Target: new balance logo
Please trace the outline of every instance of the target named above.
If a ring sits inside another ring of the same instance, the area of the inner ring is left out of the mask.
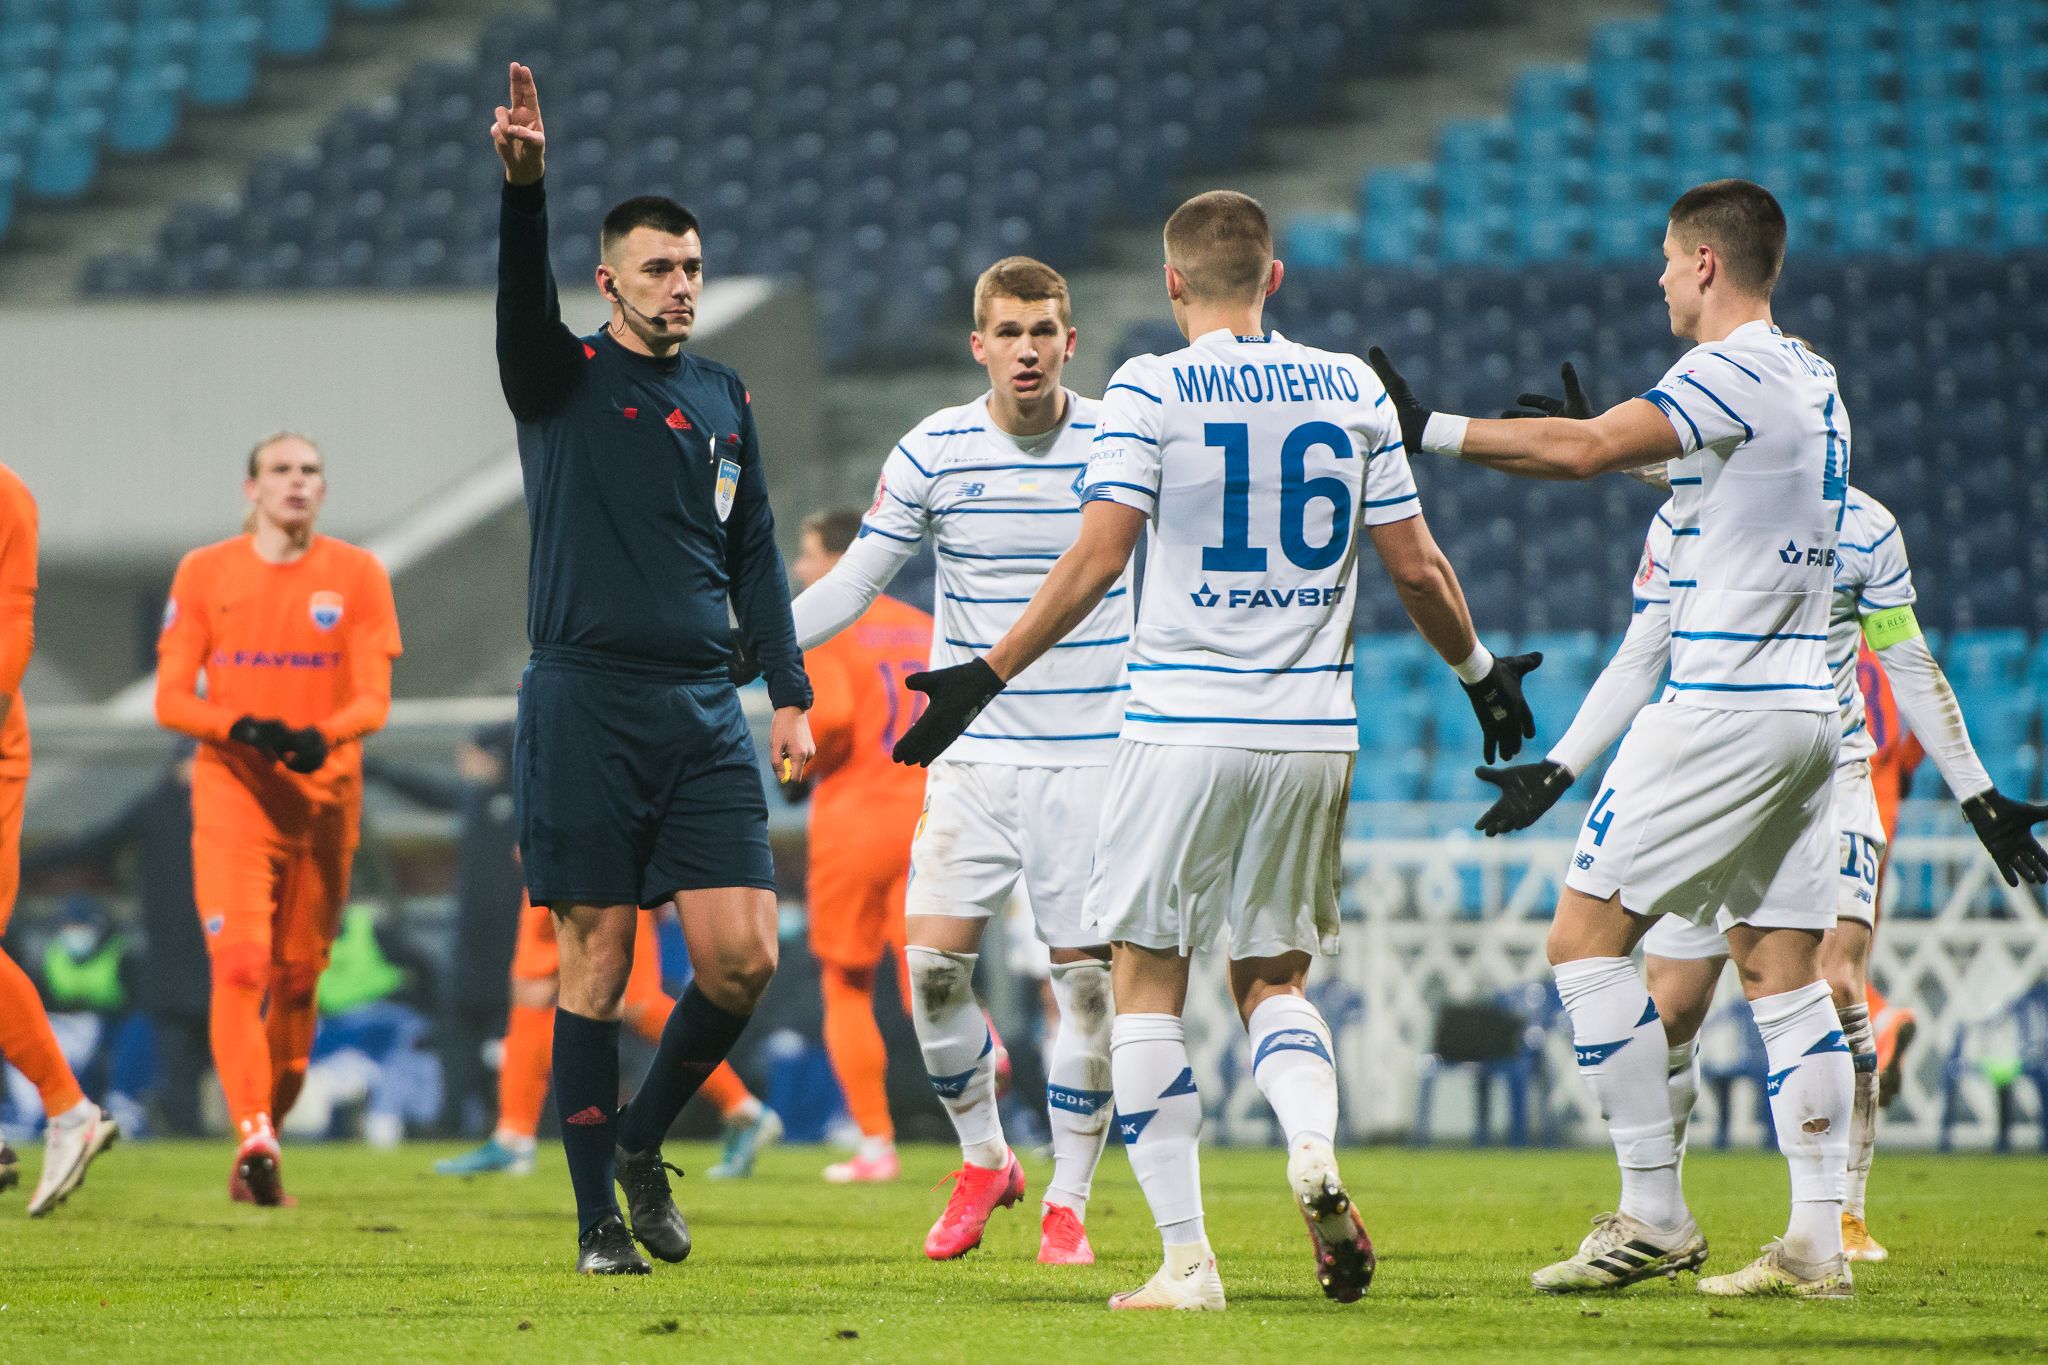
[[[1581,870],[1589,870],[1595,860],[1595,855],[1589,852],[1580,852],[1575,855],[1574,860],[1575,866]]]
[[[602,1126],[610,1119],[598,1105],[592,1105],[565,1118],[562,1122],[577,1126]]]
[[[1778,1072],[1769,1074],[1766,1079],[1767,1097],[1774,1097],[1778,1095],[1787,1079],[1797,1070],[1797,1064]]]
[[[1608,1043],[1580,1046],[1575,1048],[1576,1064],[1582,1067],[1599,1065],[1634,1040],[1627,1038]]]

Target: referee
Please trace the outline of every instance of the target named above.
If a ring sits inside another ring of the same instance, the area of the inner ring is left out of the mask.
[[[630,198],[605,215],[596,284],[613,305],[606,327],[580,340],[563,325],[549,259],[543,180],[545,137],[532,72],[511,64],[509,106],[496,109],[491,138],[504,165],[496,346],[503,391],[516,422],[531,530],[528,624],[532,653],[520,690],[514,762],[516,817],[529,897],[554,911],[560,948],[560,986],[553,1049],[555,1091],[580,1224],[578,1270],[590,1274],[649,1274],[633,1239],[671,1263],[689,1254],[690,1234],[672,1200],[659,1145],[676,1115],[738,1039],[776,967],[776,903],[763,797],[741,704],[729,676],[728,597],[746,649],[763,671],[774,706],[771,755],[784,781],[801,780],[814,751],[806,715],[812,696],[797,647],[748,391],[732,370],[685,352],[703,279],[700,233],[689,211],[665,197]],[[641,1090],[619,1110],[618,1030],[639,909],[674,900],[696,975],[674,1009]],[[629,1237],[611,1190],[615,1174],[633,1221]]]

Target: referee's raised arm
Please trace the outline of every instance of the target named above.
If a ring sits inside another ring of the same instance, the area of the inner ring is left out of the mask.
[[[579,377],[580,343],[562,322],[549,258],[547,218],[543,183],[546,140],[532,71],[519,63],[510,64],[509,105],[496,108],[491,138],[507,173],[501,203],[496,347],[502,388],[513,416],[533,421],[548,414],[565,399]]]

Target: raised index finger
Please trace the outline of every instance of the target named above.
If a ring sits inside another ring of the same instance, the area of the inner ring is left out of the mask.
[[[510,65],[510,103],[515,108],[530,108],[538,112],[537,91],[531,70],[523,65],[515,62]]]

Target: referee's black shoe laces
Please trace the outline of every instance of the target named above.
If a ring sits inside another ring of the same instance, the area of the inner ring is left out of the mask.
[[[617,1181],[624,1192],[634,1237],[655,1256],[670,1263],[683,1261],[691,1251],[691,1237],[686,1223],[673,1201],[667,1172],[682,1176],[683,1170],[664,1161],[658,1147],[637,1155],[617,1147],[614,1158]]]

